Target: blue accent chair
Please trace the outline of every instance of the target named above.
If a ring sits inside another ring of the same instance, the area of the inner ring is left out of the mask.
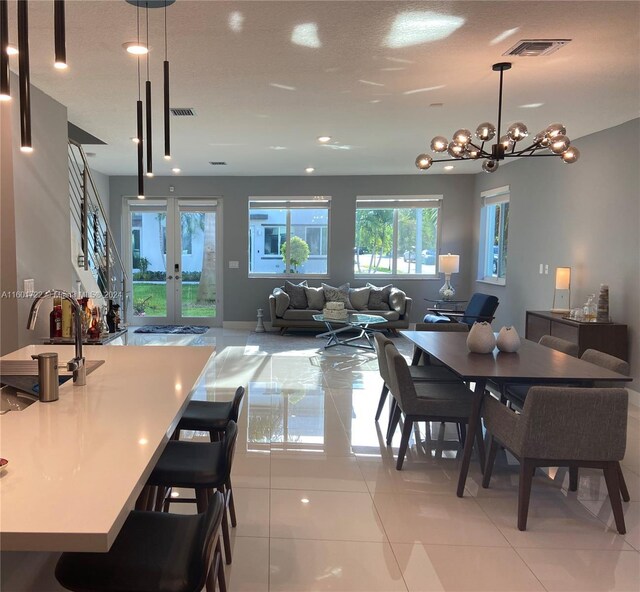
[[[495,312],[499,304],[499,300],[496,296],[479,293],[474,293],[470,300],[464,312],[447,311],[442,309],[430,309],[424,318],[424,323],[444,323],[459,322],[472,326],[474,322],[478,322],[485,321],[490,322],[493,320]]]

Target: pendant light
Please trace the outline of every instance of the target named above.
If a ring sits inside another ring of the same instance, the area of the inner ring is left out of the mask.
[[[7,52],[8,46],[8,0],[0,0],[0,101],[7,101],[11,99],[10,92],[10,83],[9,56]]]
[[[146,65],[147,77],[145,85],[146,115],[146,131],[147,153],[147,176],[152,178],[153,174],[152,151],[152,103],[151,92],[150,69],[150,53],[146,53]],[[147,2],[146,7],[146,23],[147,47],[149,47],[149,8]]]
[[[167,34],[167,3],[165,3],[164,10],[164,22],[165,44],[165,58],[163,63],[164,87],[164,156],[165,160],[171,160],[170,133],[170,79],[169,70]]]
[[[55,58],[54,67],[61,70],[67,68],[66,51],[65,11],[65,0],[54,0],[54,34]]]
[[[28,23],[28,0],[19,0],[17,5],[19,67],[20,107],[21,141],[21,151],[29,153],[33,151],[31,133],[30,85],[29,56]]]
[[[143,106],[141,98],[141,86],[140,59],[138,55],[137,60],[137,75],[138,97],[136,104],[136,125],[137,150],[138,184],[138,199],[145,199],[144,180],[144,171],[143,160],[144,156],[143,137]],[[137,26],[137,30],[138,44],[140,39],[139,5],[136,10]]]

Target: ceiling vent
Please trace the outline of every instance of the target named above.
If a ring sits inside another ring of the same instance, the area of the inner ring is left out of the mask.
[[[182,107],[178,108],[170,108],[171,114],[177,117],[195,117],[197,112],[192,108],[187,108]]]
[[[521,40],[502,55],[508,56],[531,57],[545,56],[551,54],[570,42],[570,39],[542,39],[530,40]]]
[[[210,161],[209,164],[213,166],[226,166],[227,164],[226,162],[220,161]]]

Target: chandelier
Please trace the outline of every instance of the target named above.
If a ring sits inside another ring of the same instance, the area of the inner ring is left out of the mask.
[[[493,64],[492,70],[500,73],[497,128],[490,122],[481,123],[477,128],[474,135],[467,129],[458,129],[450,142],[443,136],[436,136],[431,140],[430,149],[436,153],[448,153],[450,158],[436,159],[426,153],[418,154],[415,163],[419,170],[428,170],[435,162],[449,162],[453,160],[472,160],[485,159],[482,165],[483,170],[488,173],[496,172],[500,161],[506,158],[517,158],[555,156],[560,157],[564,163],[570,164],[576,162],[580,155],[579,150],[571,144],[570,140],[566,135],[566,127],[560,123],[553,123],[529,140],[529,131],[523,122],[512,123],[508,128],[506,134],[501,135],[503,76],[505,71],[510,69],[512,64],[507,62]],[[497,142],[491,146],[486,144],[497,137]]]

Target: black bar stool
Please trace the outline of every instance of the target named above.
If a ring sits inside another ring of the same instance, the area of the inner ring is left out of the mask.
[[[211,441],[219,440],[219,435],[224,432],[228,422],[233,421],[237,423],[245,390],[241,385],[236,390],[233,400],[228,402],[190,401],[180,420],[173,437],[175,440],[179,439],[180,430],[185,430],[204,431],[209,432],[209,436]]]
[[[55,575],[59,583],[66,589],[79,592],[200,592],[205,584],[207,592],[215,592],[217,583],[221,592],[226,592],[226,587],[219,536],[221,523],[225,512],[225,501],[222,493],[218,492],[211,497],[206,514],[184,515],[139,511],[131,512],[108,553],[67,552],[62,554],[56,566]]]
[[[224,495],[224,511],[222,519],[222,528],[226,562],[231,564],[231,549],[227,508],[231,518],[231,524],[234,528],[237,524],[232,487],[230,478],[237,435],[237,426],[234,420],[229,420],[222,440],[213,442],[189,442],[174,440],[168,442],[146,485],[158,488],[155,510],[163,509],[167,513],[170,503],[196,503],[198,513],[206,512],[210,495],[216,490]],[[170,493],[172,487],[191,488],[195,490],[195,498],[171,498]]]

